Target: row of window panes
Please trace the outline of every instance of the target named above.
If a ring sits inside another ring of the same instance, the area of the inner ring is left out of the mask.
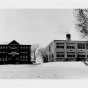
[[[25,58],[21,58],[20,61],[28,61],[28,59],[27,58],[23,59]]]
[[[64,48],[64,43],[56,43],[56,48]]]
[[[64,57],[64,54],[60,53],[56,53],[56,57]],[[67,57],[75,57],[75,54],[67,54]],[[85,55],[78,55],[78,57],[85,57]]]
[[[67,49],[75,49],[75,46],[67,46]]]
[[[4,57],[8,55],[5,53],[0,53],[0,56],[4,56]]]
[[[75,46],[67,46],[67,49],[75,49]],[[64,48],[64,46],[56,46],[56,48]]]
[[[64,48],[64,46],[56,46],[56,48]]]
[[[75,52],[67,52],[67,57],[75,57]]]
[[[22,54],[27,54],[29,52],[19,52]]]
[[[8,61],[8,58],[0,58],[0,61]]]
[[[0,49],[4,49],[2,48],[7,49],[7,46],[0,46]]]
[[[56,57],[64,57],[65,56],[64,52],[56,52]],[[75,57],[75,53],[73,52],[67,52],[67,57]]]
[[[79,48],[77,49],[85,49],[86,48],[84,43],[78,43],[77,47]]]
[[[86,43],[78,43],[77,45],[78,49],[83,49],[87,48],[88,50],[88,44]],[[64,43],[56,43],[56,48],[64,48]],[[75,46],[70,43],[71,44],[67,44],[67,49],[75,49]]]
[[[4,51],[2,52],[0,52],[1,53],[9,53]]]
[[[78,45],[78,49],[85,49],[85,46],[83,45]],[[75,49],[75,46],[67,46],[67,49]],[[56,46],[56,48],[64,48],[64,46]]]
[[[58,55],[60,54],[56,55],[56,57],[64,57],[64,55]]]
[[[28,49],[30,47],[26,46],[20,46],[21,49]]]
[[[20,58],[28,58],[28,56],[20,56]]]
[[[64,57],[64,52],[56,52],[56,57]]]
[[[76,57],[82,57],[80,58],[87,56],[85,55],[80,55],[80,54]]]
[[[75,55],[69,55],[68,53],[67,57],[75,57]]]
[[[26,49],[20,49],[19,52],[28,52],[30,50]]]

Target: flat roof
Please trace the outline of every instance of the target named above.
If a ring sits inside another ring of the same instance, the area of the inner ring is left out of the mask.
[[[52,40],[55,41],[62,41],[67,42],[65,41],[70,42],[88,42],[88,41],[84,41],[72,40]]]

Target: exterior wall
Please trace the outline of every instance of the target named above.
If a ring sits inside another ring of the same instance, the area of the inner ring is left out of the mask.
[[[0,45],[0,63],[2,63],[3,61],[3,63],[7,61],[8,60],[7,56],[8,57],[7,45]]]
[[[0,45],[0,64],[26,64],[31,63],[31,45],[21,45],[15,41],[12,41],[12,42],[6,45],[2,44],[4,45]]]
[[[48,51],[47,55],[48,54],[49,61],[77,61],[86,60],[84,59],[88,58],[88,41],[78,41],[64,40],[55,40],[49,44],[46,48],[47,48],[46,51],[47,53]],[[49,57],[53,54],[54,56],[54,58]]]
[[[56,41],[58,40],[54,41],[55,43],[54,42],[55,46],[55,57],[56,61],[64,61],[65,59],[65,54],[66,56],[65,51],[65,41],[64,40]]]
[[[66,52],[66,57],[65,57],[67,61],[75,61],[77,56],[76,57],[77,51],[77,43],[73,41],[66,41],[66,48],[65,46],[66,51],[65,54]]]
[[[31,61],[31,50],[30,45],[20,45],[19,58],[22,63],[30,63]]]
[[[77,47],[78,47],[77,50],[77,58],[80,58],[78,60],[84,59],[87,58],[87,53],[88,55],[87,50],[88,52],[87,45],[88,42],[86,41],[78,41],[77,43]],[[81,42],[81,45],[82,47],[81,48],[79,47],[78,46]],[[84,45],[84,48],[83,46]]]

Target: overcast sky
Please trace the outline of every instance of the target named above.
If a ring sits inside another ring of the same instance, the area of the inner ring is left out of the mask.
[[[72,34],[72,39],[77,39],[76,35],[77,36],[78,35],[74,29],[74,23],[73,10],[71,9],[55,9],[57,10],[53,9],[50,10],[46,9],[47,10],[42,9],[38,10],[37,9],[35,10],[29,9],[25,9],[23,10],[0,10],[0,42],[8,42],[13,40],[17,40],[18,42],[26,44],[30,44],[39,43],[39,44],[44,46],[51,42],[52,40],[57,39],[65,39],[65,34],[69,32]],[[75,37],[74,35],[75,33]]]

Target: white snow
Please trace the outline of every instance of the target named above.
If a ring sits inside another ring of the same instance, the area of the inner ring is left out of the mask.
[[[71,78],[76,78],[74,79],[79,78],[88,78],[88,65],[87,67],[84,63],[80,62],[48,62],[50,63],[45,63],[37,65],[0,65],[0,78],[45,78],[43,79],[48,78],[56,79]]]

